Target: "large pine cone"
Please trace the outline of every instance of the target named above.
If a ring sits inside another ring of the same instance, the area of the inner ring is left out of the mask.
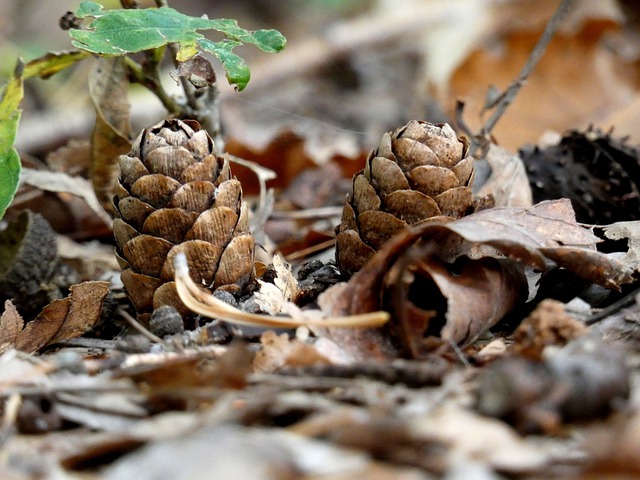
[[[191,276],[195,282],[213,290],[222,286],[238,289],[246,285],[254,276],[254,238],[249,234],[247,208],[243,202],[240,182],[231,176],[228,160],[215,155],[212,138],[194,121],[166,120],[142,132],[134,142],[131,152],[119,158],[121,171],[114,201],[117,218],[113,227],[117,245],[117,256],[123,271],[121,275],[123,284],[142,320],[147,320],[150,313],[160,305],[173,305],[187,319],[189,312],[179,299],[173,280],[174,275],[173,260],[178,251],[186,254]]]
[[[449,124],[433,124],[421,121],[412,121],[394,132],[384,134],[378,147],[370,152],[364,169],[353,177],[353,194],[346,199],[336,242],[336,256],[338,265],[345,271],[354,272],[360,269],[392,236],[408,226],[429,218],[442,215],[457,218],[466,214],[472,205],[472,192],[470,187],[474,173],[473,158],[467,155],[468,145],[465,139],[459,139]]]

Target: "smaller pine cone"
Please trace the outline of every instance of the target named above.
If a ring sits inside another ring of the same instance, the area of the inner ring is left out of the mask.
[[[353,192],[346,200],[336,242],[336,260],[341,269],[352,273],[358,270],[394,235],[408,226],[435,216],[461,217],[467,213],[473,202],[471,187],[474,171],[473,158],[467,155],[468,142],[458,137],[448,124],[433,124],[421,121],[412,121],[394,132],[384,134],[378,147],[370,152],[364,169],[353,176]]]
[[[113,228],[117,246],[116,254],[122,269],[121,280],[136,309],[141,320],[146,321],[153,310],[163,305],[170,305],[176,308],[185,319],[191,315],[180,300],[175,289],[173,259],[178,252],[185,252],[190,269],[190,275],[197,284],[213,289],[225,286],[230,289],[241,289],[254,277],[254,240],[249,231],[247,206],[243,201],[240,182],[231,176],[228,160],[215,154],[212,138],[194,121],[166,120],[150,128],[143,130],[135,141],[129,154],[120,156],[120,175],[114,199],[116,215]]]

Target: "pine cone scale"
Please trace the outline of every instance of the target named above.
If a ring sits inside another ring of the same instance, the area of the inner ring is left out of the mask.
[[[369,177],[373,186],[383,197],[400,190],[406,190],[410,188],[408,181],[398,164],[384,157],[374,157],[370,163],[371,167]]]
[[[444,167],[428,166],[420,166],[415,168],[407,174],[412,188],[425,194],[432,197],[436,196],[447,190],[458,187],[459,183],[458,179],[454,173],[449,169]]]
[[[196,212],[187,212],[186,210],[177,208],[171,209],[163,209],[155,211],[148,216],[143,225],[142,233],[163,238],[174,244],[182,242],[185,238],[198,216]]]
[[[176,180],[161,174],[151,174],[142,177],[135,182],[131,187],[131,195],[145,203],[156,209],[165,207],[171,199],[176,191],[180,188],[180,183]]]
[[[432,198],[418,191],[406,190],[400,190],[387,195],[384,199],[385,210],[408,224],[413,224],[425,219],[436,216],[442,213],[436,201]]]

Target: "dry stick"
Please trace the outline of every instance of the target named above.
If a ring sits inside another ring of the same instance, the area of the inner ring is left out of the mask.
[[[163,339],[157,336],[144,327],[140,323],[121,307],[117,309],[117,313],[123,318],[124,318],[131,327],[154,343],[163,343]]]
[[[480,147],[487,143],[487,138],[508,107],[514,100],[519,91],[545,52],[548,45],[558,29],[562,22],[573,6],[576,0],[562,0],[558,6],[555,12],[547,24],[543,33],[517,78],[513,81],[499,97],[498,103],[490,117],[485,123],[477,136],[471,148],[472,154]]]

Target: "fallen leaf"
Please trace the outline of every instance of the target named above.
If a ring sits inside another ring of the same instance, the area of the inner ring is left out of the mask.
[[[91,139],[91,155],[90,176],[95,194],[100,204],[107,212],[112,213],[112,198],[117,176],[119,172],[118,163],[118,156],[126,153],[131,149],[130,134],[128,92],[128,85],[123,57],[116,57],[106,58],[99,58],[90,74],[89,83],[90,95],[96,111],[96,120]]]
[[[485,158],[491,169],[491,173],[486,182],[482,184],[481,188],[477,190],[476,195],[481,196],[485,196],[491,194],[495,200],[495,207],[528,207],[533,204],[531,190],[529,183],[529,179],[522,160],[519,155],[511,154],[506,150],[492,143]]]
[[[606,47],[605,36],[616,30],[616,21],[610,17],[585,17],[574,31],[561,31],[555,35],[541,60],[527,80],[525,84],[492,133],[503,147],[513,150],[528,142],[532,143],[546,130],[564,131],[575,127],[587,127],[590,123],[601,124],[610,115],[629,104],[636,96],[633,65]],[[507,87],[518,75],[541,35],[543,25],[525,28],[515,23],[509,30],[493,36],[490,48],[480,47],[467,56],[454,71],[447,88],[442,90],[439,96],[448,111],[453,112],[453,99],[464,99],[468,125],[474,131],[480,129],[483,119],[477,115],[482,111],[488,85],[497,85],[501,90]]]
[[[619,260],[626,265],[637,270],[640,265],[640,221],[632,221],[628,222],[618,222],[613,224],[600,227],[604,232],[605,237],[615,241],[626,240],[628,244],[628,249],[620,256]]]
[[[56,172],[26,168],[22,170],[21,179],[22,183],[38,188],[45,191],[61,193],[67,193],[82,198],[91,209],[106,225],[110,225],[112,221],[110,217],[105,211],[97,200],[91,183],[86,179],[81,177],[69,175],[63,172]]]
[[[279,335],[270,330],[262,334],[260,340],[262,347],[256,354],[253,364],[255,371],[264,373],[276,371],[283,367],[306,366],[320,364],[328,364],[331,362],[320,353],[317,350],[313,345],[305,343],[296,338],[290,339],[286,333]]]
[[[414,345],[430,332],[441,334],[443,340],[468,344],[498,321],[508,311],[526,298],[513,286],[519,283],[517,271],[526,265],[543,272],[556,265],[564,268],[590,281],[614,290],[634,280],[635,270],[609,255],[596,251],[594,246],[601,240],[588,229],[577,224],[569,200],[541,202],[529,208],[499,208],[481,211],[452,222],[429,221],[401,232],[389,242],[358,272],[349,281],[336,298],[333,313],[343,315],[364,313],[386,308],[394,312],[400,320],[389,328],[397,332],[406,349],[413,354],[422,350]],[[481,259],[506,262],[503,274],[497,274],[495,282],[477,281],[479,272],[486,279],[489,271],[479,263]],[[420,280],[416,272],[427,272],[432,257],[438,260],[429,268],[449,278],[449,282],[434,282],[437,288],[423,289],[432,285],[430,278]],[[489,305],[487,316],[469,318],[466,305]],[[451,288],[469,284],[467,293],[453,295]],[[474,273],[464,278],[464,268]],[[469,292],[475,292],[473,301],[469,301]],[[415,306],[422,312],[415,318]],[[481,294],[483,288],[488,288],[490,292]],[[400,281],[401,288],[392,289]],[[407,325],[402,322],[411,318]],[[416,246],[409,248],[420,239]]]
[[[13,304],[10,300],[6,300],[4,306],[4,310],[0,318],[0,351],[3,351],[7,348],[15,344],[19,332],[23,329],[24,321]]]
[[[109,291],[109,282],[91,281],[71,286],[69,296],[63,299],[53,301],[43,309],[41,313],[33,320],[27,324],[17,337],[14,345],[16,349],[32,353],[47,345],[63,340],[80,336],[90,330],[99,320],[103,302]]]

